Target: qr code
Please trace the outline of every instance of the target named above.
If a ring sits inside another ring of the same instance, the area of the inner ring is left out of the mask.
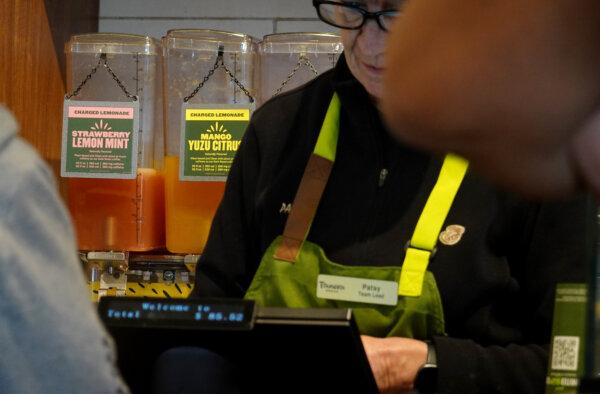
[[[551,365],[553,370],[577,371],[578,365],[578,361],[580,338],[576,336],[555,336],[554,338],[552,350],[552,360]]]

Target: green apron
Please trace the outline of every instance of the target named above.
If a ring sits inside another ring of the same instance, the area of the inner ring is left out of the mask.
[[[256,301],[258,305],[274,307],[309,308],[352,308],[359,330],[363,334],[379,337],[396,336],[424,339],[445,333],[442,303],[434,277],[426,268],[434,252],[439,233],[466,172],[468,165],[465,160],[450,154],[446,156],[437,182],[430,195],[410,241],[406,244],[406,255],[402,265],[396,267],[346,266],[330,261],[320,246],[305,240],[308,233],[335,159],[339,129],[340,100],[334,93],[314,150],[309,160],[294,201],[282,236],[277,237],[266,251],[245,297]],[[368,294],[371,298],[375,292],[360,292],[360,288],[380,288],[369,285],[381,283],[394,290],[392,301],[385,304],[362,300],[356,301],[355,294]],[[355,282],[359,282],[359,289],[353,293],[351,289],[343,296],[329,296],[327,291],[345,291],[356,287]],[[330,285],[320,279],[329,277],[343,284]],[[317,297],[318,285],[321,289],[321,295]]]

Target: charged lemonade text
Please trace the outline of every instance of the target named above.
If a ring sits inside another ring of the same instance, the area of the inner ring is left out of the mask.
[[[249,115],[245,112],[191,112],[190,110],[189,117],[192,118],[201,118],[205,119],[207,118],[224,119],[228,118],[239,119],[244,119]]]

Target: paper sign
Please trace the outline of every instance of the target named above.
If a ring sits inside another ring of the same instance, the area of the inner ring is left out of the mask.
[[[130,179],[136,178],[139,123],[139,102],[97,102],[65,100],[64,107],[61,161],[61,177],[99,178]]]
[[[182,124],[180,154],[180,179],[188,181],[225,181],[230,169],[250,119],[251,113],[251,107],[242,105],[214,106],[206,106],[200,107],[196,104],[183,105],[182,114]]]

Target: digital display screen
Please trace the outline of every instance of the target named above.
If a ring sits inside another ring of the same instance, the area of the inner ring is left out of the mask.
[[[112,325],[133,326],[164,326],[188,328],[217,327],[237,329],[250,329],[253,321],[254,305],[252,301],[233,299],[178,300],[107,297],[103,297],[100,302],[99,309],[102,320]]]

